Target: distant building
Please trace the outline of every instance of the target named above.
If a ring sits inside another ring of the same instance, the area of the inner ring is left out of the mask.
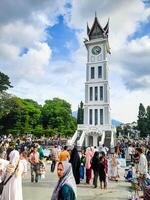
[[[138,131],[137,126],[137,122],[134,122],[130,123],[125,123],[120,125],[120,126],[123,131],[125,128],[128,130],[128,137],[138,138],[139,136],[140,131]],[[123,132],[118,135],[121,136],[119,137],[124,136],[124,132],[122,131]]]

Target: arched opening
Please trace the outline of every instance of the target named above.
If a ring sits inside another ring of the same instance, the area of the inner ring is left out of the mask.
[[[89,136],[89,146],[93,146],[93,136]]]
[[[97,146],[99,146],[99,142],[101,141],[101,136],[98,136],[97,141]]]

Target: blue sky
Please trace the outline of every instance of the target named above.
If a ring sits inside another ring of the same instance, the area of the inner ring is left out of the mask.
[[[131,35],[130,35],[128,39],[130,40],[140,38],[146,35],[150,35],[150,17],[148,17],[147,21],[143,23],[144,22],[139,23],[137,31]]]
[[[87,36],[86,29],[87,21],[91,28],[96,10],[97,16],[102,26],[106,24],[110,16],[110,26],[109,39],[111,50],[111,54],[108,58],[110,77],[110,94],[111,114],[112,118],[124,122],[131,122],[137,119],[138,104],[143,103],[145,107],[149,105],[150,83],[150,1],[136,0],[102,0],[100,4],[98,0],[87,1],[85,0],[54,0],[47,0],[34,2],[36,0],[13,0],[13,7],[9,1],[1,0],[0,5],[0,70],[8,75],[14,87],[9,90],[11,94],[16,95],[22,98],[31,98],[42,105],[46,99],[50,99],[57,97],[67,100],[72,106],[73,111],[77,110],[78,105],[82,99],[84,103],[85,72],[87,59],[87,52],[83,42]]]
[[[52,60],[54,60],[54,61],[58,59],[68,60],[68,58],[70,58],[71,53],[75,51],[79,46],[78,39],[77,41],[76,35],[76,31],[73,29],[69,28],[66,24],[62,15],[60,15],[57,17],[57,21],[58,21],[53,27],[49,27],[44,31],[46,31],[48,35],[47,42],[49,46],[53,49],[52,54]]]

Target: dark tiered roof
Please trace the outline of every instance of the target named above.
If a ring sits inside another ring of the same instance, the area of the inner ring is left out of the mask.
[[[88,25],[87,23],[87,35],[89,36],[89,40],[99,38],[104,38],[108,37],[109,29],[109,18],[108,21],[105,27],[103,29],[99,22],[96,15],[95,16],[94,22],[93,24],[91,28],[91,30]]]

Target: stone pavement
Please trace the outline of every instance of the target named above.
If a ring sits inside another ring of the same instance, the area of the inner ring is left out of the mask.
[[[123,179],[116,182],[109,181],[107,190],[102,190],[99,188],[94,189],[92,185],[86,185],[84,180],[78,187],[78,200],[110,200],[108,199],[115,200],[127,200],[128,194],[129,183],[125,183]],[[52,193],[57,181],[57,177],[56,172],[54,174],[50,173],[50,166],[48,163],[47,167],[47,171],[45,179],[39,181],[39,183],[31,183],[30,180],[30,175],[29,170],[27,175],[23,180],[23,194],[24,200],[50,200]],[[121,170],[120,172],[123,176],[124,171],[125,170]]]

